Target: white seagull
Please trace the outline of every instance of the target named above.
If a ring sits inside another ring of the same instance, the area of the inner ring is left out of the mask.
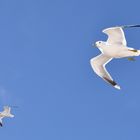
[[[2,128],[2,125],[3,127],[2,120],[4,117],[8,117],[13,118],[15,116],[10,113],[11,112],[11,108],[8,106],[4,106],[4,111],[0,112],[0,125]]]
[[[114,87],[118,89],[120,89],[120,86],[115,82],[107,71],[105,67],[105,65],[109,62],[114,58],[121,58],[128,57],[129,60],[133,60],[134,59],[130,57],[137,56],[139,56],[140,54],[140,50],[137,50],[133,48],[127,47],[127,44],[123,30],[125,28],[140,27],[140,25],[128,25],[124,26],[121,26],[108,28],[103,30],[103,34],[104,33],[108,35],[108,38],[106,42],[104,41],[97,41],[95,44],[95,45],[101,52],[101,54],[91,59],[90,62],[93,69],[96,74],[108,83],[112,85]]]

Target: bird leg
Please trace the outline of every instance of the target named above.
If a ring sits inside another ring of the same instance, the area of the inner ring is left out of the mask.
[[[135,58],[133,57],[128,57],[127,59],[130,61],[135,61]]]

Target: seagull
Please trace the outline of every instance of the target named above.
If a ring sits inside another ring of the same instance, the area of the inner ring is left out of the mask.
[[[108,63],[114,58],[123,58],[128,57],[128,60],[134,60],[133,57],[135,56],[139,56],[140,54],[140,50],[137,50],[133,48],[127,47],[127,41],[126,43],[125,35],[123,29],[127,28],[140,27],[140,25],[127,25],[123,26],[120,26],[107,28],[102,31],[104,33],[109,36],[106,42],[104,41],[97,41],[95,44],[95,45],[101,52],[101,54],[91,59],[90,62],[92,68],[95,73],[104,80],[108,83],[112,85],[113,87],[117,89],[121,89],[120,86],[116,83],[108,72],[105,67],[107,63]]]
[[[8,117],[13,118],[15,116],[10,113],[11,111],[11,107],[8,106],[4,106],[4,111],[0,112],[0,125],[2,128],[2,125],[3,127],[2,120],[4,117]]]

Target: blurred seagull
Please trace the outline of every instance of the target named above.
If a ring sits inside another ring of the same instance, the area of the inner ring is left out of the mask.
[[[2,121],[3,118],[5,117],[9,117],[13,118],[15,116],[10,113],[11,112],[11,108],[8,106],[4,106],[4,111],[0,112],[0,126],[2,127],[3,126]]]
[[[106,42],[104,41],[97,41],[95,44],[95,45],[101,52],[101,54],[95,57],[90,60],[91,65],[95,73],[104,80],[113,86],[114,88],[119,89],[120,89],[120,86],[115,82],[107,71],[105,67],[105,65],[109,62],[114,58],[121,58],[128,57],[128,60],[134,60],[133,57],[134,56],[139,56],[140,54],[140,50],[137,50],[133,48],[127,47],[127,44],[123,30],[123,29],[128,28],[136,27],[140,27],[140,25],[128,25],[124,26],[121,26],[108,28],[103,30],[103,34],[104,33],[108,35],[108,38]]]

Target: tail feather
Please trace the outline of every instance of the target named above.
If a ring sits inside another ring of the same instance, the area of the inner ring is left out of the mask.
[[[130,49],[128,50],[134,53],[131,55],[135,56],[139,56],[140,54],[140,50],[132,49]]]
[[[140,50],[138,50],[138,54],[140,55]]]

